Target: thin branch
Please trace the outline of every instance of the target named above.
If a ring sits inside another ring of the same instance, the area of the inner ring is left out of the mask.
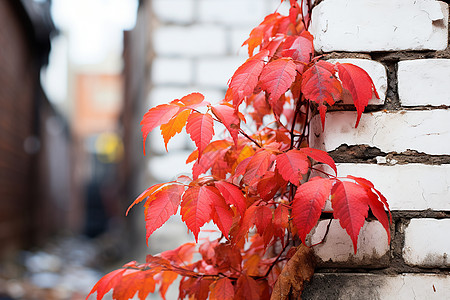
[[[333,219],[330,219],[330,220],[327,226],[325,234],[321,241],[317,243],[310,246],[311,247],[312,247],[316,246],[325,242],[328,234],[329,232],[330,226]]]

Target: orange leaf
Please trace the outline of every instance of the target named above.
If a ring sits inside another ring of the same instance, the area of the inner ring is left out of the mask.
[[[126,214],[127,216],[132,207],[136,205],[152,194],[161,187],[167,183],[161,183],[152,186],[147,189],[137,197],[135,201],[130,205],[126,212]]]
[[[111,272],[104,276],[97,282],[88,295],[87,298],[94,293],[97,292],[97,296],[96,299],[98,300],[102,299],[105,294],[119,284],[126,269],[119,269]]]
[[[236,297],[235,299],[250,299],[255,300],[260,299],[259,291],[259,287],[257,283],[254,279],[250,277],[245,274],[242,274],[238,279],[236,283],[235,291]]]
[[[209,114],[203,114],[194,112],[190,114],[190,115],[187,121],[186,131],[191,137],[191,138],[195,143],[199,151],[199,158],[205,148],[209,143],[214,135],[213,120],[212,116]]]
[[[183,111],[179,113],[171,119],[168,123],[164,124],[161,125],[161,133],[164,139],[166,151],[168,151],[167,149],[167,145],[169,141],[175,134],[180,133],[183,128],[186,124],[186,122],[191,112],[191,110],[183,110]]]

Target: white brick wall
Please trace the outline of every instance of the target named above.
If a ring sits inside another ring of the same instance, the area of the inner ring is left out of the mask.
[[[319,4],[314,10],[311,31],[315,38],[314,42],[316,50],[325,52],[340,51],[359,52],[405,50],[442,50],[447,47],[448,33],[448,7],[447,3],[425,0],[327,0]]]
[[[450,83],[450,59],[421,59],[417,60],[412,60],[402,61],[398,63],[398,91],[401,102],[403,106],[420,106],[429,105],[434,106],[445,105],[450,106],[450,95],[449,91]]]
[[[339,220],[332,220],[328,234],[324,243],[314,246],[314,252],[320,259],[322,264],[326,263],[331,264],[345,263],[351,261],[351,267],[372,266],[379,267],[388,265],[388,256],[389,246],[386,232],[382,225],[376,221],[370,222],[366,222],[361,231],[358,240],[358,251],[355,256],[352,241],[346,232],[339,224]],[[325,220],[319,222],[316,228],[311,232],[309,240],[311,245],[317,244],[323,240],[329,221]]]
[[[450,111],[442,109],[435,109],[437,110],[377,112],[363,114],[358,128],[354,128],[356,120],[356,112],[336,112],[328,113],[325,125],[325,132],[321,135],[322,145],[318,144],[321,139],[312,139],[311,143],[313,147],[318,147],[330,151],[335,149],[343,144],[352,145],[363,144],[379,148],[382,152],[403,152],[407,150],[415,150],[429,154],[443,154],[450,155]],[[318,117],[313,125],[317,132],[321,132],[321,126]]]
[[[450,219],[443,219],[439,220],[435,219],[425,218],[423,219],[412,219],[405,231],[405,244],[403,250],[403,256],[406,262],[411,265],[423,267],[450,267],[450,241],[449,237],[450,227]],[[450,198],[446,201],[450,202]],[[446,195],[450,195],[450,192]]]

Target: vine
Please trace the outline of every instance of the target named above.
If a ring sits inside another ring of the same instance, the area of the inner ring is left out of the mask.
[[[308,32],[312,8],[311,2],[290,0],[289,16],[284,16],[276,12],[269,15],[253,30],[243,45],[247,45],[249,57],[236,71],[230,80],[225,98],[218,104],[211,104],[198,92],[152,108],[145,114],[141,123],[144,143],[149,132],[159,126],[166,145],[174,135],[186,129],[197,149],[188,157],[186,163],[193,162],[192,177],[180,176],[176,180],[151,186],[138,197],[130,207],[144,201],[147,238],[180,209],[182,220],[195,237],[196,243],[188,243],[155,256],[148,255],[145,263],[130,262],[123,267],[104,276],[93,288],[90,295],[96,292],[98,300],[113,288],[113,299],[129,299],[136,296],[143,300],[158,287],[163,300],[169,286],[180,276],[179,299],[287,299],[299,297],[303,288],[303,283],[312,277],[315,265],[314,256],[307,242],[307,236],[317,223],[327,200],[331,202],[334,216],[350,236],[356,254],[358,236],[370,209],[386,230],[389,239],[390,212],[386,199],[367,179],[352,176],[338,177],[335,162],[325,151],[309,147],[312,120],[318,116],[324,128],[327,108],[340,99],[345,89],[351,94],[357,112],[356,127],[369,100],[377,94],[371,78],[363,69],[348,63],[329,63],[314,53],[313,36]],[[219,239],[198,241],[199,229],[210,220],[216,224],[222,235]],[[215,139],[214,123],[223,125],[230,136],[223,139]],[[201,255],[199,260],[192,261],[195,252]]]

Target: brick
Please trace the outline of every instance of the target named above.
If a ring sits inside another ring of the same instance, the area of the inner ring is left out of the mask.
[[[224,24],[235,27],[244,26],[248,26],[249,30],[259,24],[264,19],[266,12],[264,1],[258,0],[229,0],[225,1],[221,0],[199,0],[199,21],[205,23]]]
[[[153,38],[153,46],[157,55],[166,56],[197,57],[202,57],[210,55],[224,55],[226,52],[226,34],[225,29],[214,25],[204,26],[194,25],[196,26],[187,26],[183,27],[179,26],[172,26],[160,27],[155,30]]]
[[[311,32],[315,37],[314,43],[317,51],[325,52],[338,51],[360,52],[410,50],[443,50],[447,47],[448,37],[448,5],[442,2],[425,0],[399,0],[395,1],[387,0],[334,0],[332,1],[324,1],[314,8],[312,16]]]
[[[376,274],[328,273],[316,273],[310,283],[306,285],[305,289],[302,294],[302,299],[314,300],[329,299],[349,300],[354,299],[372,299],[395,300],[406,300],[417,299],[438,300],[447,299],[450,294],[450,276],[438,274],[413,274],[409,273],[397,275]]]
[[[229,80],[239,66],[245,62],[245,59],[237,57],[222,57],[224,58],[208,59],[199,59],[196,70],[196,84],[202,86],[211,86],[226,89]]]
[[[185,162],[191,151],[176,151],[178,152],[173,152],[168,155],[158,156],[154,156],[150,158],[148,166],[150,175],[158,182],[167,182],[175,179],[181,175],[191,175],[192,164],[187,165]]]
[[[450,241],[448,237],[450,230],[450,219],[443,219],[439,220],[435,219],[423,218],[425,219],[412,219],[405,230],[405,242],[403,250],[403,258],[407,264],[422,267],[450,267],[450,261],[449,257],[450,253]]]
[[[450,85],[450,59],[420,59],[403,61],[398,63],[398,91],[400,100],[403,106],[414,106],[429,105],[433,106],[446,105],[450,105],[450,91],[448,88]]]
[[[325,125],[325,131],[323,134],[321,128],[320,121],[318,117],[313,120],[311,125],[314,133],[317,138],[311,140],[312,147],[323,149],[330,151],[335,149],[342,144],[353,145],[364,144],[378,148],[384,152],[403,152],[409,149],[429,154],[442,155],[446,155],[450,154],[450,116],[450,110],[437,110],[421,111],[377,112],[363,114],[358,128],[354,128],[356,117],[356,112],[332,112],[327,114]]]
[[[154,59],[152,65],[152,83],[157,85],[160,84],[184,84],[186,85],[191,83],[193,72],[192,63],[189,59],[177,58],[163,58],[159,57]]]
[[[366,222],[360,233],[358,240],[358,249],[357,254],[354,254],[352,241],[346,232],[340,225],[338,220],[332,220],[328,234],[324,243],[313,247],[315,253],[320,260],[319,265],[324,266],[328,266],[345,265],[351,267],[380,267],[389,265],[389,248],[386,231],[378,221]],[[315,244],[321,242],[325,234],[329,220],[323,220],[318,223],[317,227],[313,230],[309,239],[311,244]]]
[[[239,55],[239,56],[247,58],[248,56],[248,47],[246,46],[241,46],[244,42],[249,36],[250,32],[248,29],[234,28],[230,31],[230,51],[231,55]]]
[[[194,9],[195,9],[193,0],[151,0],[153,11],[158,19],[162,22],[169,23],[188,24],[194,20]]]
[[[377,99],[374,94],[372,98],[369,102],[369,104],[374,105],[383,105],[386,97],[387,85],[387,73],[386,69],[383,64],[378,62],[366,59],[333,59],[329,61],[336,64],[336,62],[343,63],[350,63],[360,67],[366,71],[369,75],[374,83],[376,89],[380,99]],[[343,99],[343,104],[351,104],[353,103],[350,95],[349,95]]]
[[[338,175],[343,177],[349,175],[366,178],[372,182],[375,186],[387,199],[391,210],[425,210],[429,209],[438,211],[443,210],[450,211],[450,205],[448,188],[450,185],[450,165],[432,165],[412,164],[388,166],[389,165],[363,164],[351,164],[338,164]]]

